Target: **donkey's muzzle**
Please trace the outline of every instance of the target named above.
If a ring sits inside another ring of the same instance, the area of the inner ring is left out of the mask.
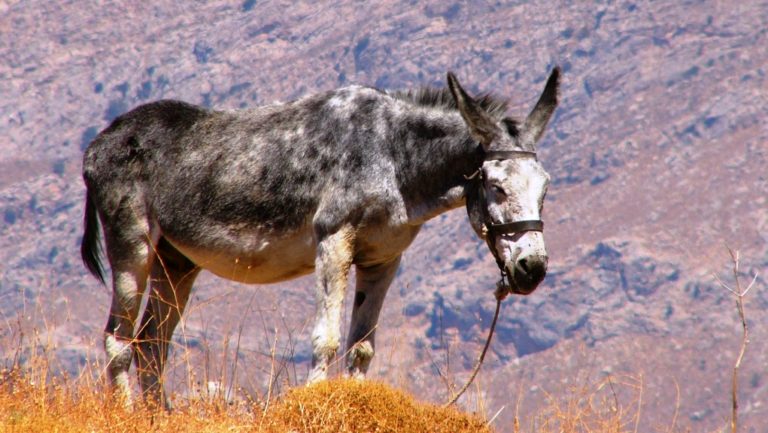
[[[513,284],[511,289],[512,293],[526,295],[533,292],[544,278],[546,274],[548,262],[548,256],[544,255],[532,255],[518,258],[516,262],[507,264],[507,271]]]

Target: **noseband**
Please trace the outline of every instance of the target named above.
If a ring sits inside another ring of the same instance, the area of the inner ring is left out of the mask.
[[[543,223],[540,219],[534,220],[524,220],[502,223],[494,223],[492,220],[488,211],[488,204],[485,189],[483,172],[482,167],[472,177],[478,176],[479,186],[479,198],[483,221],[483,231],[485,235],[485,239],[495,259],[501,273],[502,283],[506,281],[510,289],[514,286],[509,274],[495,247],[495,241],[498,236],[506,234],[512,234],[533,231],[543,232]],[[511,150],[507,151],[491,151],[485,152],[483,162],[498,160],[506,160],[522,158],[532,158],[537,159],[536,153],[532,151],[518,150]]]

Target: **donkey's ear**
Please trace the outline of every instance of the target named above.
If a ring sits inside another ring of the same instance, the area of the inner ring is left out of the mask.
[[[555,67],[546,83],[544,90],[534,108],[525,120],[522,130],[523,144],[533,148],[543,134],[544,130],[554,111],[558,103],[558,94],[560,71],[560,67]]]
[[[471,135],[476,140],[487,150],[492,142],[499,136],[500,132],[499,128],[483,108],[482,108],[465,92],[452,72],[448,72],[447,77],[448,86],[455,100],[458,109],[462,117],[468,126]]]

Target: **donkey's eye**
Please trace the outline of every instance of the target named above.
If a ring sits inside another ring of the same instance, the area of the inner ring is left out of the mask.
[[[505,190],[501,187],[498,185],[491,185],[491,188],[495,194],[497,194],[505,196],[507,195]]]

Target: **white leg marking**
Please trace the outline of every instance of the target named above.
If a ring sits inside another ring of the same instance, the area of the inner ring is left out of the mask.
[[[328,236],[319,243],[316,261],[316,314],[315,323],[312,333],[313,357],[313,367],[308,378],[308,383],[312,383],[326,378],[329,367],[335,357],[340,344],[340,326],[343,300],[354,249],[354,231],[348,227]]]
[[[128,373],[133,355],[132,348],[130,342],[118,340],[113,334],[106,333],[104,342],[105,350],[107,356],[108,368],[108,376],[111,386],[117,390],[119,396],[126,405],[130,406],[132,402],[130,383]]]

